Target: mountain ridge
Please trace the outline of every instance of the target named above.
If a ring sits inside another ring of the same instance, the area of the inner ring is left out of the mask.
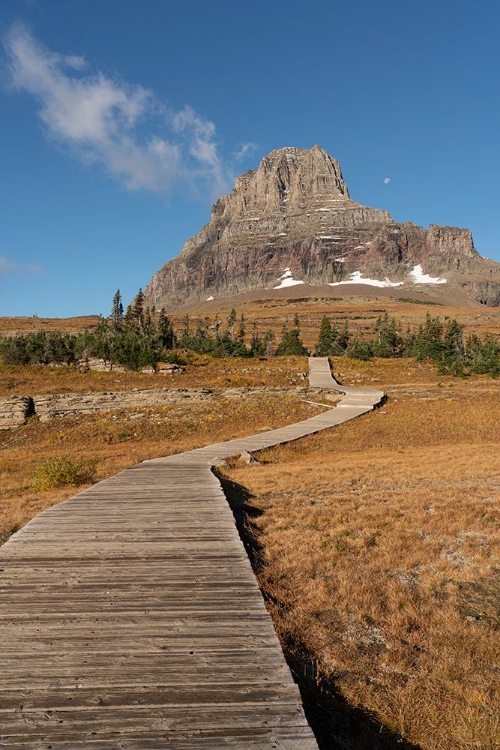
[[[400,286],[401,290],[415,284],[446,284],[454,286],[472,300],[484,305],[496,306],[500,305],[500,264],[481,257],[475,248],[470,230],[433,224],[427,229],[408,222],[396,222],[386,210],[364,206],[351,199],[339,163],[318,145],[308,149],[288,147],[272,151],[262,159],[257,170],[249,170],[238,177],[231,193],[221,198],[213,205],[210,222],[184,244],[178,257],[166,263],[152,278],[145,292],[147,304],[169,308],[209,299],[230,296],[257,289],[282,288],[284,275],[296,284],[339,286],[349,284]]]

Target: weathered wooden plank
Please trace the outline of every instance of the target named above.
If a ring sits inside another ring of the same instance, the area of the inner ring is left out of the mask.
[[[69,739],[62,737],[56,739],[50,738],[50,744],[34,739],[27,742],[21,737],[12,738],[10,746],[16,750],[90,750],[136,750],[221,750],[222,747],[229,750],[313,750],[317,750],[317,745],[308,727],[304,726],[288,727],[267,728],[227,728],[203,732],[188,732],[167,730],[162,732],[135,733],[127,736],[125,745],[122,736],[114,736],[101,739],[96,732],[89,731],[86,736]]]
[[[74,705],[76,697],[78,706],[82,708],[104,705],[108,707],[118,706],[123,708],[127,706],[180,705],[220,703],[253,703],[264,701],[273,703],[292,702],[296,697],[295,687],[276,681],[265,684],[254,684],[250,680],[232,685],[211,683],[207,685],[193,684],[180,684],[174,687],[167,683],[161,683],[150,686],[135,686],[133,692],[126,688],[101,686],[79,688],[77,696],[74,689],[53,688],[49,691],[33,690],[6,689],[3,694],[0,709],[0,726],[1,714],[16,709],[18,712],[22,710],[45,709],[50,702],[54,710],[63,710]]]
[[[238,730],[246,733],[251,728],[258,734],[265,734],[262,730],[269,731],[269,725],[294,731],[304,723],[304,717],[296,705],[282,702],[268,705],[256,715],[257,704],[220,704],[205,706],[186,707],[181,728],[178,713],[175,709],[161,707],[157,705],[122,709],[117,707],[108,708],[104,706],[82,711],[61,710],[49,711],[21,711],[11,714],[12,719],[6,721],[3,728],[6,735],[13,740],[17,737],[24,738],[28,729],[32,741],[53,741],[60,737],[78,739],[91,736],[106,737],[151,736],[199,735],[220,736],[238,734]],[[104,727],[92,731],[92,727]]]

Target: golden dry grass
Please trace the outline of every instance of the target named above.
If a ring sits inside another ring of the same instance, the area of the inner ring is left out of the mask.
[[[377,412],[318,435],[264,452],[260,466],[235,466],[228,474],[251,493],[251,528],[261,547],[260,580],[285,649],[318,664],[318,678],[331,690],[339,690],[349,703],[375,716],[379,723],[426,750],[467,750],[499,747],[500,738],[500,612],[500,396],[497,382],[474,379],[448,386],[394,386],[397,395]],[[394,379],[393,363],[378,362],[377,375],[383,381]],[[369,376],[364,364],[358,363],[360,379]]]
[[[97,479],[102,479],[145,459],[180,452],[204,445],[284,425],[314,415],[318,408],[305,403],[295,394],[282,394],[269,392],[247,397],[243,400],[234,400],[220,397],[210,401],[187,405],[176,405],[143,409],[132,409],[98,415],[55,419],[46,423],[33,419],[24,427],[0,433],[0,542],[45,508],[76,493],[75,487],[36,493],[32,489],[35,470],[45,461],[56,456],[68,454],[78,460],[98,457]]]
[[[290,387],[301,383],[300,374],[307,372],[307,362],[305,357],[287,357],[260,359],[232,358],[223,360],[189,353],[187,362],[182,364],[182,372],[171,375],[128,372],[102,372],[78,370],[72,367],[22,366],[12,366],[0,364],[0,396],[29,395],[37,394],[94,391],[98,392],[171,387],[177,388],[208,387],[281,386]]]
[[[93,328],[98,325],[100,318],[98,315],[89,315],[67,318],[45,318],[21,316],[17,317],[0,317],[0,338],[17,334],[32,333],[40,331],[65,331],[69,333],[76,333],[83,330]]]

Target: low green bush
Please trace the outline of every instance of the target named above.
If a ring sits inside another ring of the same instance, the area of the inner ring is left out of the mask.
[[[84,484],[94,483],[98,459],[95,457],[77,460],[67,455],[63,455],[49,459],[40,465],[35,472],[34,479],[32,486],[33,490],[38,492],[70,486],[78,486]]]

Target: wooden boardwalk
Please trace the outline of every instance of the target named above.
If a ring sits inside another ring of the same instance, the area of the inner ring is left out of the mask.
[[[211,750],[234,748],[314,750],[317,744],[303,714],[299,692],[292,679],[223,492],[210,468],[217,459],[246,450],[254,451],[325,429],[370,410],[383,394],[375,391],[349,394],[343,402],[344,406],[288,427],[142,463],[100,483],[36,517],[0,549],[0,747],[15,750]],[[322,362],[311,360],[311,374]]]

